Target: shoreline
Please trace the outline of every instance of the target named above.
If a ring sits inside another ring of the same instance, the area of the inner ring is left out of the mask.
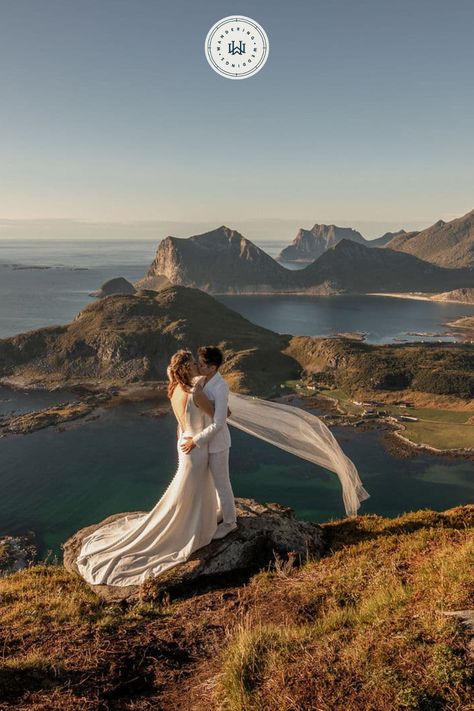
[[[462,458],[474,461],[474,447],[469,448],[455,447],[447,449],[440,449],[426,443],[417,443],[402,434],[408,428],[401,422],[395,422],[389,418],[389,416],[383,415],[366,420],[363,420],[365,430],[370,429],[379,429],[381,424],[386,431],[386,436],[393,437],[398,441],[399,445],[405,446],[409,451],[409,455],[413,458],[422,452],[433,456],[443,456],[450,457],[454,459]],[[318,393],[318,397],[333,403],[336,411],[344,418],[342,422],[334,423],[336,425],[352,427],[355,430],[364,431],[349,419],[352,417],[342,408],[338,399],[326,394]],[[386,451],[390,454],[391,447],[384,444]]]
[[[411,292],[404,293],[402,292],[383,293],[377,292],[372,292],[364,294],[370,296],[381,296],[406,299],[428,301],[434,301],[439,302],[436,300],[431,297],[424,296]],[[452,303],[463,303],[458,301]]]

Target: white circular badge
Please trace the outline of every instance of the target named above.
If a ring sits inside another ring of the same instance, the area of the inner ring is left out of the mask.
[[[268,57],[269,46],[267,34],[262,27],[253,19],[243,16],[229,16],[218,21],[208,32],[205,43],[205,53],[210,66],[219,74],[230,79],[245,79],[257,73],[264,65]]]

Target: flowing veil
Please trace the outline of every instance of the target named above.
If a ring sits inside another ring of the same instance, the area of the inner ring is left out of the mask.
[[[355,516],[361,502],[370,496],[363,486],[354,463],[344,453],[328,427],[316,416],[304,410],[288,405],[258,398],[230,392],[228,401],[231,414],[227,420],[229,424],[301,458],[319,465],[336,473],[341,483],[344,506],[347,516]]]

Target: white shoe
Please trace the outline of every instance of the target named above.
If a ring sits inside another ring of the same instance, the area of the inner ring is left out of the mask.
[[[225,537],[229,533],[237,528],[237,522],[229,523],[225,523],[221,522],[217,527],[217,529],[212,539],[212,540],[219,539]]]

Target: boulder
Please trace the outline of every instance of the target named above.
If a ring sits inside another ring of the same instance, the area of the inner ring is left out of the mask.
[[[17,572],[26,568],[35,561],[38,552],[34,532],[29,531],[24,534],[15,536],[8,535],[0,536],[0,578]]]
[[[133,284],[123,277],[117,277],[109,280],[104,283],[99,290],[90,293],[89,295],[101,298],[113,294],[134,294],[136,290]]]
[[[222,539],[216,540],[194,552],[188,560],[145,582],[140,586],[125,586],[89,585],[94,592],[107,601],[158,599],[165,594],[179,596],[192,592],[246,582],[255,573],[270,566],[283,565],[290,568],[307,560],[320,558],[325,548],[322,529],[318,524],[296,520],[291,509],[275,503],[261,504],[252,499],[235,498],[238,528]],[[103,525],[125,515],[125,511],[111,516],[100,522],[79,530],[62,545],[64,553],[64,565],[67,570],[79,574],[75,563],[84,537]]]

